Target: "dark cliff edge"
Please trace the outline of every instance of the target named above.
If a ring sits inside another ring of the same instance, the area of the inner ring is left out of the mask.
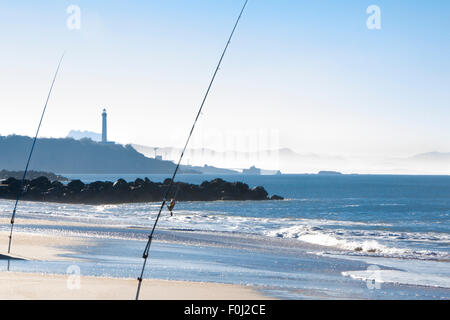
[[[32,171],[27,171],[27,173],[26,177],[29,179],[35,179],[43,176],[48,178],[49,180],[56,181],[70,181],[69,179],[63,176],[50,172],[35,171],[31,170]],[[24,172],[25,171],[15,171],[1,170],[0,173],[0,180],[10,178],[10,177],[18,179],[22,179]]]
[[[176,166],[173,162],[148,158],[135,150],[131,145],[109,144],[98,143],[88,139],[76,140],[70,139],[38,138],[36,144],[36,146],[30,166],[30,170],[62,173],[69,174],[133,174],[137,173],[150,174],[169,174],[173,172]],[[23,170],[32,145],[33,139],[29,137],[23,136],[12,135],[10,136],[0,136],[0,168],[11,171],[18,171]],[[199,172],[181,167],[179,173],[199,173]]]
[[[22,193],[21,199],[26,201],[49,202],[77,204],[91,204],[95,205],[104,204],[137,203],[162,201],[164,195],[171,180],[167,179],[162,183],[151,182],[148,178],[140,179],[130,182],[120,179],[115,182],[96,182],[85,184],[79,180],[74,180],[66,185],[58,181],[52,182],[45,177],[40,177],[33,180],[26,180]],[[275,195],[269,198],[267,191],[262,187],[256,187],[251,189],[248,185],[241,182],[227,182],[221,179],[217,179],[210,181],[206,181],[199,185],[178,182],[174,184],[173,191],[169,196],[168,200],[175,195],[178,201],[214,201],[223,200],[227,201],[264,200],[283,200],[283,198]],[[0,199],[15,199],[20,188],[20,180],[9,178],[0,183]]]

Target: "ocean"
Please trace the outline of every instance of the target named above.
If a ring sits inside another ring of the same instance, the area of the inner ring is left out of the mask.
[[[252,186],[263,186],[271,195],[276,194],[286,198],[282,201],[246,201],[186,202],[177,204],[172,218],[165,213],[160,221],[150,255],[146,277],[164,279],[220,282],[254,286],[271,297],[289,299],[450,299],[450,176],[344,175],[283,175],[265,176],[235,175],[231,176],[179,175],[177,180],[196,184],[219,177],[229,181],[242,181]],[[76,248],[71,257],[76,259],[84,275],[136,278],[142,265],[142,254],[147,236],[156,216],[160,203],[111,205],[94,206],[20,202],[17,217],[63,221],[75,221],[91,223],[90,227],[43,225],[16,225],[18,232],[36,232],[86,236],[94,240],[94,246]],[[18,271],[66,273],[67,262],[13,261],[13,267]],[[151,181],[163,181],[168,175],[64,175],[87,182],[123,178],[129,181],[147,176]],[[0,217],[8,217],[12,209],[12,201],[0,200]],[[5,225],[0,227],[4,231],[10,227]]]

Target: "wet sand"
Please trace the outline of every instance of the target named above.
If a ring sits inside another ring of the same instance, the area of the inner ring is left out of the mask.
[[[63,247],[89,245],[89,241],[83,238],[69,237],[63,237],[61,236],[36,234],[19,232],[14,232],[13,237],[10,256],[27,260],[63,261],[72,260],[69,258],[61,256],[73,252]],[[0,232],[0,256],[4,255],[8,256],[7,249],[9,232]]]
[[[136,293],[137,279],[102,278],[77,275],[76,268],[66,275],[40,274],[36,273],[0,272],[0,299],[21,299],[44,300],[54,299],[61,300],[95,299],[108,300],[123,300],[134,299]],[[232,299],[243,300],[268,299],[251,287],[225,284],[156,280],[145,280],[142,285],[141,299],[163,300],[167,299],[180,300],[203,300],[207,299],[218,300]],[[82,238],[15,232],[14,235],[11,255],[6,253],[9,232],[0,232],[1,243],[5,246],[0,251],[0,261],[11,259],[55,261],[68,261],[72,259],[60,256],[72,253],[64,247],[81,246],[90,246],[90,240]],[[29,219],[26,223],[32,223]]]

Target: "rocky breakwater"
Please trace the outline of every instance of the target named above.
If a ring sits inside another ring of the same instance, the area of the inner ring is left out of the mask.
[[[50,181],[45,176],[32,180],[26,180],[22,192],[21,199],[27,201],[53,202],[62,203],[85,204],[108,204],[154,202],[162,200],[171,181],[167,178],[163,183],[153,182],[148,179],[137,179],[133,182],[127,182],[121,178],[115,182],[101,181],[85,184],[79,180],[74,180],[66,184],[56,181]],[[238,201],[251,200],[282,200],[283,198],[275,195],[270,197],[265,189],[260,186],[252,188],[241,182],[227,182],[221,179],[216,179],[211,181],[206,181],[199,185],[176,182],[168,199],[176,196],[177,201],[203,201],[232,200]],[[20,181],[12,177],[0,182],[0,199],[15,199],[20,188]]]

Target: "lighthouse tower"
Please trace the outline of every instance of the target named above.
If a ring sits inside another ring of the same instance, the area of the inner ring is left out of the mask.
[[[103,109],[102,118],[102,143],[107,143],[107,114],[106,109]]]

